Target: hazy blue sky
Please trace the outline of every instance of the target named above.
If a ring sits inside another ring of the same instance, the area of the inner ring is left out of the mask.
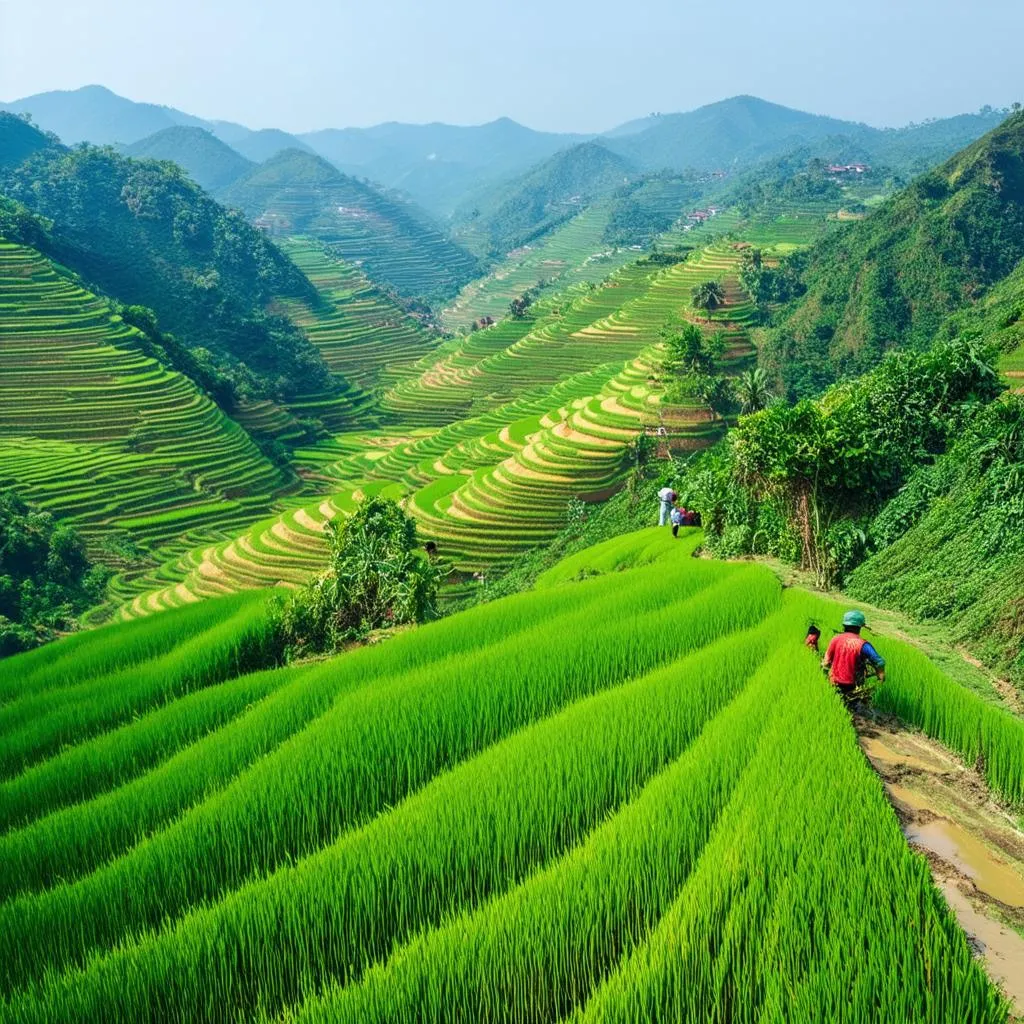
[[[737,0],[698,4],[688,0],[339,0],[173,0],[0,0],[0,99],[11,100],[34,92],[99,83],[133,99],[169,104],[201,116],[297,130],[395,120],[476,123],[507,115],[537,128],[594,131],[654,110],[684,110],[735,94],[749,93],[792,106],[882,126],[1024,100],[1024,0]]]

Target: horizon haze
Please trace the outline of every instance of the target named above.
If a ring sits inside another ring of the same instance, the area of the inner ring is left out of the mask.
[[[132,100],[170,106],[205,119],[234,120],[252,128],[274,127],[297,133],[330,127],[363,127],[384,122],[480,124],[506,116],[537,130],[596,133],[650,113],[688,110],[743,93],[809,112],[884,127],[974,111],[984,105],[1007,106],[1022,95],[1014,42],[1024,30],[1024,7],[1002,0],[985,0],[974,7],[975,22],[998,31],[962,32],[962,6],[947,0],[929,4],[914,0],[897,11],[882,0],[866,0],[851,19],[849,12],[788,0],[768,11],[749,0],[734,3],[727,19],[694,21],[694,8],[661,0],[639,0],[626,22],[612,5],[530,1],[483,11],[463,0],[450,0],[429,10],[408,0],[393,0],[369,10],[347,4],[332,8],[316,0],[294,0],[287,24],[266,0],[253,2],[183,0],[173,15],[116,0],[100,0],[86,8],[63,1],[45,7],[0,3],[0,100],[10,102],[41,92],[100,84]]]

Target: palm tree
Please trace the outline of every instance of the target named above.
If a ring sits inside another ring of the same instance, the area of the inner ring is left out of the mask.
[[[762,368],[757,367],[748,370],[741,374],[736,382],[735,391],[743,413],[748,414],[759,411],[767,407],[774,397],[767,375]]]
[[[721,284],[717,281],[707,281],[697,286],[693,291],[692,304],[694,308],[705,310],[709,318],[712,311],[725,304],[725,294]]]

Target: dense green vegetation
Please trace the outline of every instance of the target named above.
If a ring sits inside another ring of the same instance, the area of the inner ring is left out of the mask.
[[[298,654],[338,651],[346,642],[364,639],[374,630],[425,621],[437,617],[437,594],[441,573],[426,556],[417,551],[416,522],[393,500],[374,496],[361,503],[354,513],[339,525],[331,523],[327,526],[329,555],[327,568],[289,598],[282,611],[282,627],[286,644]]]
[[[57,139],[48,136],[37,128],[28,120],[0,110],[0,170],[18,165],[35,153],[57,145]]]
[[[682,472],[679,486],[685,501],[701,510],[710,549],[726,556],[750,552],[774,555],[808,568],[826,585],[846,581],[857,597],[948,623],[952,637],[969,645],[991,665],[1022,681],[1020,603],[1024,595],[1021,563],[1024,498],[1022,403],[1015,395],[991,401],[999,392],[996,371],[974,340],[940,341],[927,353],[892,355],[865,377],[830,389],[818,400],[776,405],[742,420],[724,447],[699,457]]]
[[[848,577],[850,592],[880,605],[903,609],[921,619],[937,619],[948,624],[951,637],[977,651],[988,663],[1024,682],[1024,399],[1009,395],[973,416],[948,452],[913,476],[907,485],[871,523],[867,541],[875,553]]]
[[[312,1020],[442,1020],[455,1005],[479,1020],[500,1019],[636,1019],[639,1005],[654,1019],[734,1019],[722,1006],[770,1006],[777,962],[801,964],[797,1002],[862,1020],[1006,1021],[1006,1011],[932,884],[924,860],[909,851],[879,785],[856,745],[847,715],[800,644],[807,620],[831,621],[841,606],[779,585],[767,569],[690,558],[700,535],[647,529],[584,551],[540,576],[534,590],[487,604],[321,664],[244,675],[268,657],[260,639],[266,596],[218,601],[74,637],[0,667],[1,716],[33,767],[0,786],[17,823],[1,837],[7,899],[0,907],[5,1020],[226,1021],[251,1016]],[[970,760],[980,756],[994,791],[1019,804],[1024,732],[1021,721],[954,684],[905,644],[875,637],[898,667],[877,696]],[[162,666],[173,633],[191,637],[192,670]],[[84,724],[71,716],[101,686],[107,695],[101,715]],[[130,669],[134,684],[111,687],[102,674]],[[861,951],[855,980],[841,969],[852,947]],[[213,629],[238,661],[219,660]],[[112,748],[121,751],[106,774],[100,769]]]
[[[1010,273],[1024,254],[1024,114],[1016,113],[988,135],[941,166],[917,180],[865,220],[829,234],[808,255],[800,273],[806,294],[779,318],[765,342],[761,357],[792,397],[811,394],[837,378],[865,371],[893,348],[925,348],[937,334],[945,318]]]
[[[311,285],[287,258],[239,215],[222,208],[172,164],[124,158],[112,150],[83,147],[72,152],[47,149],[0,178],[0,190],[52,222],[45,251],[98,288],[125,303],[146,306],[156,311],[162,328],[175,334],[187,348],[202,351],[238,397],[253,395],[297,395],[330,383],[321,357],[296,328],[282,318],[267,315],[266,308],[276,296],[316,297]]]
[[[209,192],[214,193],[228,186],[252,167],[252,163],[207,130],[196,126],[178,125],[164,129],[124,148],[125,155],[141,159],[169,160],[182,167],[196,183]]]
[[[0,657],[31,648],[54,637],[56,631],[69,631],[77,627],[76,617],[102,599],[110,570],[90,563],[82,538],[73,528],[55,521],[49,513],[31,510],[11,490],[0,490]]]
[[[612,196],[611,211],[604,237],[609,243],[621,245],[648,245],[688,212],[707,188],[715,180],[699,174],[674,174],[664,172],[646,175],[617,189]]]

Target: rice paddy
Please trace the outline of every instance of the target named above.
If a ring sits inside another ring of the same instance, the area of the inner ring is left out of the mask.
[[[721,368],[733,373],[749,365],[754,355],[747,330],[752,308],[738,281],[743,232],[772,230],[741,225],[729,210],[690,231],[666,236],[695,248],[679,263],[663,265],[620,251],[612,263],[577,258],[598,241],[608,211],[594,208],[564,226],[520,262],[528,277],[558,249],[562,275],[521,320],[509,318],[471,334],[443,339],[320,242],[298,237],[282,243],[319,292],[318,303],[283,302],[274,311],[289,316],[321,351],[339,386],[333,394],[243,402],[231,421],[180,378],[134,348],[131,331],[113,321],[104,305],[42,258],[21,247],[6,246],[5,298],[25,313],[8,330],[2,353],[11,387],[52,383],[32,407],[10,403],[0,429],[4,481],[16,484],[29,501],[79,524],[96,545],[113,530],[141,548],[145,561],[114,579],[110,601],[123,619],[249,588],[299,585],[315,571],[325,554],[324,525],[368,493],[401,498],[462,580],[491,571],[559,532],[568,500],[600,501],[621,487],[628,470],[625,448],[640,432],[656,433],[663,448],[692,450],[718,439],[727,424],[698,402],[671,406],[664,401],[662,328],[671,318],[695,318],[689,301],[694,287],[709,278],[722,280],[728,302],[700,324],[727,339]],[[302,445],[294,454],[301,481],[264,458],[245,433]],[[59,392],[62,402],[74,393],[76,412],[70,419],[47,416],[48,401]],[[39,346],[41,324],[61,323],[61,348]],[[302,441],[298,416],[316,425],[320,441]],[[496,278],[471,301],[491,301]]]
[[[4,734],[0,810],[0,1021],[543,1021],[796,1020],[1004,1022],[1009,1012],[933,883],[925,860],[908,847],[879,780],[860,752],[850,719],[801,641],[809,619],[831,624],[842,610],[832,601],[781,585],[764,567],[693,559],[700,533],[651,528],[589,549],[547,572],[530,592],[486,604],[327,661],[267,670],[261,627],[274,599],[267,591],[209,601],[76,636],[0,665],[0,727]],[[909,645],[875,636],[891,667],[875,701],[985,768],[992,792],[1018,813],[1024,805],[1024,722],[959,686]]]
[[[14,486],[29,503],[75,523],[94,544],[113,531],[123,531],[149,550],[195,532],[235,528],[268,510],[275,498],[293,485],[294,479],[266,459],[239,425],[228,418],[183,375],[167,369],[143,351],[139,336],[74,279],[32,249],[0,241],[0,486]]]
[[[603,240],[610,213],[609,204],[596,204],[537,241],[510,252],[488,275],[465,285],[455,300],[442,312],[442,322],[446,328],[453,330],[488,317],[498,320],[506,316],[510,302],[527,291],[540,285],[562,289],[573,284],[601,281],[619,267],[636,259],[640,249],[612,245]]]
[[[540,301],[525,320],[508,319],[467,336],[444,341],[414,361],[367,372],[382,386],[381,410],[389,425],[347,432],[296,453],[303,473],[322,497],[294,501],[288,509],[227,539],[219,538],[173,558],[118,591],[125,618],[248,587],[300,584],[324,558],[323,524],[366,494],[379,493],[406,500],[424,539],[433,540],[459,574],[486,572],[552,537],[562,528],[569,499],[602,500],[620,487],[629,469],[624,449],[642,431],[656,433],[664,446],[684,451],[704,446],[719,437],[727,425],[699,403],[667,406],[663,400],[661,329],[671,318],[692,317],[691,292],[703,280],[722,279],[727,301],[701,326],[725,336],[724,369],[733,373],[749,365],[753,352],[746,329],[753,308],[738,284],[738,268],[743,249],[737,243],[721,240],[692,253],[685,261],[665,266],[634,260],[597,285],[581,284]],[[339,323],[353,324],[338,276],[346,271],[318,250],[298,242],[293,249],[321,288],[334,287]],[[398,348],[419,339],[406,323]]]

